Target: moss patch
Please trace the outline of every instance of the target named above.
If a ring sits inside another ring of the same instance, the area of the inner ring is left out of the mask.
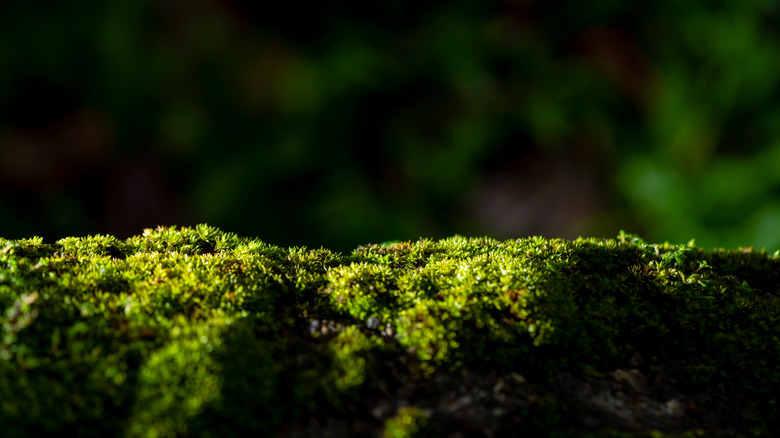
[[[697,434],[764,435],[778,429],[780,340],[780,257],[749,249],[704,251],[692,245],[648,244],[635,236],[571,241],[537,238],[502,241],[464,237],[362,246],[346,256],[324,249],[282,248],[203,225],[192,228],[159,228],[122,241],[110,236],[68,238],[49,245],[38,238],[0,241],[0,424],[6,438],[68,432],[80,436],[235,436],[251,433],[272,436],[445,436],[453,430],[467,430],[472,436],[496,436],[519,429],[557,436],[693,436]]]

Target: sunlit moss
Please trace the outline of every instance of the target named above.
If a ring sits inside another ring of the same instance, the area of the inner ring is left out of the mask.
[[[122,241],[110,236],[90,236],[45,243],[39,238],[0,242],[0,421],[6,437],[69,432],[77,435],[180,436],[216,436],[237,431],[272,435],[286,424],[310,417],[360,411],[363,398],[381,395],[393,381],[424,381],[438,371],[473,369],[520,373],[542,383],[561,371],[586,376],[625,365],[634,354],[698,358],[700,372],[688,378],[701,384],[730,378],[755,399],[755,430],[778,426],[775,416],[768,415],[778,402],[780,347],[779,257],[747,249],[703,251],[692,245],[650,244],[625,233],[614,239],[581,239],[570,241],[537,237],[505,241],[464,237],[362,246],[346,256],[324,249],[282,248],[201,225],[194,228],[159,228]],[[409,407],[387,422],[375,420],[386,436],[410,436],[430,418]],[[555,429],[560,414],[552,401],[542,409],[546,413],[540,427]]]
[[[382,434],[382,438],[408,438],[424,436],[423,432],[428,421],[427,416],[423,410],[413,407],[405,407],[400,409],[396,415],[385,423],[385,427]]]

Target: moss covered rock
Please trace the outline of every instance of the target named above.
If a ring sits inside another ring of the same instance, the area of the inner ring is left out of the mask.
[[[780,392],[780,257],[749,249],[704,251],[689,245],[649,244],[626,233],[613,240],[528,238],[508,241],[463,237],[361,246],[347,256],[324,249],[282,248],[203,225],[192,228],[159,228],[125,240],[107,236],[63,239],[51,245],[38,238],[0,241],[0,429],[4,438],[45,435],[174,437],[195,436],[450,436],[457,431],[468,436],[673,436],[767,436],[780,429],[778,400]]]

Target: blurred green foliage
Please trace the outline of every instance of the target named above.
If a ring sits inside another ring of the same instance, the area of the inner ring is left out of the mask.
[[[506,237],[531,234],[612,235],[624,227],[654,240],[684,241],[694,236],[703,247],[752,245],[773,250],[780,247],[780,63],[776,1],[660,1],[642,5],[615,1],[370,2],[359,6],[346,2],[304,8],[284,2],[260,6],[245,0],[200,1],[91,0],[74,4],[40,1],[9,1],[0,8],[0,232],[8,238],[42,234],[47,238],[98,232],[128,235],[147,225],[206,222],[282,244],[324,245],[342,251],[363,242],[445,236],[456,232]],[[484,200],[501,191],[489,178],[498,171],[521,180],[572,179],[549,193],[532,184],[510,183],[509,205],[520,205],[525,217],[486,207]],[[593,186],[578,204],[573,193],[578,186]],[[132,183],[137,173],[159,175]]]

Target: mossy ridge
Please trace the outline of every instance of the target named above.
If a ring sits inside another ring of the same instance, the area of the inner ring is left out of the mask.
[[[0,346],[0,421],[9,436],[68,431],[81,435],[212,436],[240,430],[269,433],[309,415],[366,415],[359,400],[404,381],[423,381],[435,372],[465,369],[519,372],[541,382],[563,371],[585,376],[622,366],[638,351],[646,357],[696,357],[699,363],[693,384],[734,380],[756,397],[757,430],[777,426],[776,417],[767,415],[776,408],[780,377],[775,365],[780,357],[777,281],[780,264],[777,256],[747,249],[706,251],[688,245],[651,245],[623,232],[617,239],[580,239],[572,241],[534,237],[501,242],[492,239],[459,237],[362,246],[348,256],[322,249],[282,248],[201,225],[193,228],[162,227],[122,241],[110,236],[71,237],[48,245],[39,238],[12,241],[0,239],[0,303],[3,337]],[[404,424],[427,424],[415,410],[414,421],[388,422],[393,431]],[[557,428],[554,419],[542,427]]]

